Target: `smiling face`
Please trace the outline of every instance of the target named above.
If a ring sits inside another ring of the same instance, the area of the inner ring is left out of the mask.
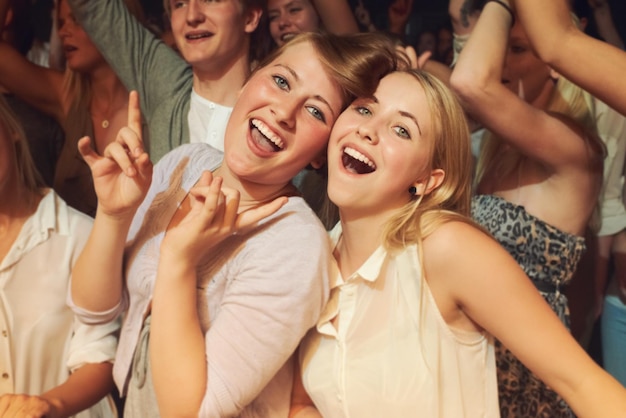
[[[434,129],[430,108],[421,84],[411,74],[396,72],[383,78],[372,98],[359,98],[341,114],[332,132],[328,152],[328,163],[329,177],[328,192],[330,199],[340,208],[343,217],[345,210],[352,210],[362,214],[395,211],[410,202],[412,198],[407,189],[415,185],[418,194],[428,193],[443,181],[443,170],[431,170]]]
[[[260,9],[253,8],[247,12],[240,0],[170,0],[171,14],[170,18],[172,34],[178,49],[184,58],[188,62],[195,68],[209,70],[221,70],[242,57],[247,57],[248,53],[249,34],[255,30],[261,13]]]
[[[295,35],[299,33],[316,31],[320,25],[320,21],[317,12],[309,0],[268,0],[268,11],[269,27],[271,35],[277,45],[281,46]]]
[[[343,106],[342,97],[338,85],[329,75],[317,57],[316,49],[308,42],[301,42],[294,46],[288,46],[284,53],[256,72],[244,86],[227,125],[225,140],[225,160],[230,170],[243,181],[260,184],[282,186],[289,182],[297,173],[315,159],[323,156],[331,129]]]
[[[504,83],[509,89],[529,103],[538,105],[541,108],[541,102],[537,103],[553,86],[550,67],[540,60],[531,48],[528,38],[522,26],[517,22],[511,29],[507,53],[503,70],[502,78]]]
[[[58,31],[59,35],[65,55],[67,65],[71,70],[83,73],[93,71],[97,66],[106,64],[104,59],[96,47],[82,28],[76,21],[66,1],[60,1],[58,12]]]

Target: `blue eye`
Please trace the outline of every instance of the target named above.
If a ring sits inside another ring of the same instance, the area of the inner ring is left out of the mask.
[[[326,122],[326,119],[324,113],[319,109],[313,106],[307,106],[307,110],[317,119],[323,122]]]
[[[278,87],[284,90],[289,90],[289,84],[287,80],[284,77],[277,75],[273,76],[274,81]]]
[[[371,115],[371,111],[366,107],[362,106],[357,106],[356,105],[355,110],[362,115],[367,116]]]
[[[410,139],[411,137],[409,131],[403,127],[399,126],[397,126],[393,128],[396,133],[399,136],[406,139]]]

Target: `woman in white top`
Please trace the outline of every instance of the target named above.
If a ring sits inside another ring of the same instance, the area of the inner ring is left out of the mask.
[[[43,187],[30,156],[26,140],[20,126],[4,101],[0,98],[0,393],[0,417],[66,417],[78,414],[80,418],[114,417],[114,410],[105,397],[113,387],[111,372],[117,340],[118,322],[108,322],[97,326],[81,324],[66,303],[71,270],[87,240],[93,223],[91,218],[69,207],[53,190]]]
[[[332,131],[328,152],[329,198],[339,207],[341,221],[334,231],[336,267],[330,300],[315,329],[304,339],[300,355],[303,382],[312,402],[298,384],[294,388],[291,416],[366,417],[388,416],[459,417],[499,417],[494,351],[492,335],[508,346],[525,364],[566,399],[580,417],[622,417],[626,407],[626,391],[587,356],[532,286],[519,266],[500,245],[466,218],[469,212],[471,159],[468,129],[460,106],[449,90],[429,74],[421,72],[397,72],[384,77],[373,97],[357,99],[338,119]]]

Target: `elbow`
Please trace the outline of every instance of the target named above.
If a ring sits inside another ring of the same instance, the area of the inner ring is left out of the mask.
[[[467,106],[478,103],[482,94],[486,91],[487,83],[481,80],[481,78],[469,73],[459,73],[454,70],[450,78],[450,86],[452,90],[457,96],[464,107],[467,111]]]

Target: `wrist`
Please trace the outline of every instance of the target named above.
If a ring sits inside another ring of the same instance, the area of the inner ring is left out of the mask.
[[[486,4],[485,2],[485,7],[490,4],[496,4],[501,8],[505,10],[509,15],[511,19],[511,25],[512,27],[515,23],[515,14],[512,7],[511,6],[510,2],[507,0],[487,0]]]

